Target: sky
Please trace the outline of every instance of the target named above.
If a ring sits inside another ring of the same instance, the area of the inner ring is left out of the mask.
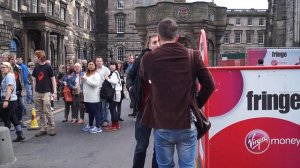
[[[248,9],[252,8],[257,9],[267,9],[268,7],[268,0],[214,0],[214,2],[217,6],[221,6],[226,7],[229,9]],[[186,0],[186,2],[194,2],[199,1],[210,2],[213,0]]]

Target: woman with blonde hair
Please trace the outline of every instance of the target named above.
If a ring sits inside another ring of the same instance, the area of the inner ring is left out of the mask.
[[[11,121],[16,129],[17,138],[12,142],[19,142],[24,140],[26,138],[23,136],[21,124],[18,120],[15,113],[16,103],[17,99],[16,90],[16,81],[14,73],[11,64],[8,62],[2,62],[1,65],[1,72],[3,76],[3,80],[1,82],[1,101],[0,105],[1,111],[0,115],[4,123],[4,126],[10,129],[11,127]]]
[[[72,115],[73,121],[77,121],[78,124],[83,124],[84,122],[84,112],[82,98],[81,99],[82,93],[81,95],[82,89],[82,84],[81,77],[85,76],[84,75],[84,72],[82,72],[82,67],[80,63],[75,63],[74,67],[74,71],[71,76],[69,83],[70,88],[74,91],[72,92],[73,98],[73,106]],[[80,118],[78,121],[78,113],[80,110]]]
[[[95,62],[91,61],[89,61],[86,73],[82,78],[81,76],[81,80],[83,84],[83,94],[86,111],[88,112],[89,116],[89,123],[86,127],[81,130],[85,131],[89,131],[91,133],[98,133],[102,132],[102,130],[100,126],[100,119],[101,121],[100,111],[98,110],[99,106],[100,98],[100,85],[99,87],[100,79],[100,75],[97,73],[96,66]],[[96,126],[94,128],[93,124],[95,118],[96,122]]]

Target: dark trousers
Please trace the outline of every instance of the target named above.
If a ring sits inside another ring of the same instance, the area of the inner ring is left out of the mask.
[[[118,102],[112,101],[113,102],[109,103],[109,107],[111,116],[111,121],[114,122],[118,122],[118,114],[116,109],[117,103]]]
[[[140,123],[143,113],[139,112],[138,112],[136,117],[135,128],[135,138],[137,143],[135,149],[133,163],[133,168],[143,168],[145,163],[146,154],[148,145],[149,145],[149,141],[151,133],[151,128],[145,126]],[[153,153],[152,164],[152,168],[158,168],[158,166],[156,160],[155,149]]]
[[[80,102],[80,96],[78,95],[73,95],[73,107],[72,114],[72,118],[77,119],[78,119],[78,114],[80,110],[80,118],[83,119],[84,119],[84,111],[83,106],[84,106],[82,102]]]
[[[100,128],[100,124],[101,118],[100,113],[98,109],[99,107],[99,103],[89,103],[85,102],[86,111],[88,112],[89,116],[89,126],[93,126],[93,122],[95,118],[96,123],[96,127],[99,128]]]
[[[70,108],[73,112],[73,103],[71,102],[65,102],[65,119],[69,119],[68,118],[70,112]]]
[[[116,107],[117,105],[117,111],[118,119],[121,118],[121,110],[122,102],[122,98],[119,103],[118,101]]]
[[[16,116],[19,122],[20,121],[22,120],[23,113],[25,109],[25,107],[23,103],[22,96],[21,94],[17,94],[16,108],[15,109]]]
[[[8,107],[4,109],[1,107],[1,109],[0,115],[4,123],[4,126],[10,129],[11,127],[11,122],[16,128],[19,124],[20,126],[20,123],[17,118],[15,113],[16,105],[16,101],[9,101],[9,103]],[[4,105],[1,102],[1,106]]]

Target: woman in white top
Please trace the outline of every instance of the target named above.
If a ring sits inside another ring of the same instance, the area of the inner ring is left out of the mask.
[[[102,130],[100,126],[100,122],[101,118],[100,115],[100,111],[98,110],[99,106],[100,97],[99,90],[100,76],[97,72],[96,69],[96,65],[93,61],[89,61],[88,64],[87,70],[85,75],[81,77],[81,80],[83,84],[83,89],[84,101],[86,109],[89,115],[89,123],[84,129],[83,127],[83,131],[88,131],[91,133],[97,133],[102,132]],[[96,121],[96,125],[94,128],[93,125],[94,118]]]
[[[109,107],[111,115],[112,124],[108,127],[106,127],[106,130],[109,131],[115,131],[121,128],[118,120],[119,118],[116,108],[117,104],[117,102],[120,102],[121,98],[122,85],[119,72],[118,71],[118,66],[117,62],[114,61],[110,63],[110,67],[111,73],[109,77],[106,77],[106,80],[112,84],[112,86],[115,90],[115,94],[114,98],[112,102],[110,102]]]
[[[8,62],[2,62],[0,66],[1,66],[1,71],[3,78],[1,82],[1,91],[0,116],[3,120],[4,126],[10,129],[11,128],[11,124],[12,122],[16,130],[17,138],[12,142],[19,142],[24,140],[25,138],[23,135],[22,131],[21,124],[18,120],[15,113],[16,101],[17,101],[16,88],[16,81],[14,73],[11,64]]]

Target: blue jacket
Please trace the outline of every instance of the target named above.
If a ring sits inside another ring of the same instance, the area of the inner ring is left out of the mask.
[[[67,84],[70,88],[72,91],[76,86],[76,74],[74,71],[71,75],[71,77],[72,78],[68,79]],[[84,72],[81,71],[79,76],[81,77],[84,76]],[[80,87],[82,91],[83,86],[81,81],[80,83]]]
[[[23,77],[23,81],[24,85],[25,85],[29,84],[28,77],[28,69],[26,65],[22,63],[23,64],[19,64],[19,65],[21,68]]]

